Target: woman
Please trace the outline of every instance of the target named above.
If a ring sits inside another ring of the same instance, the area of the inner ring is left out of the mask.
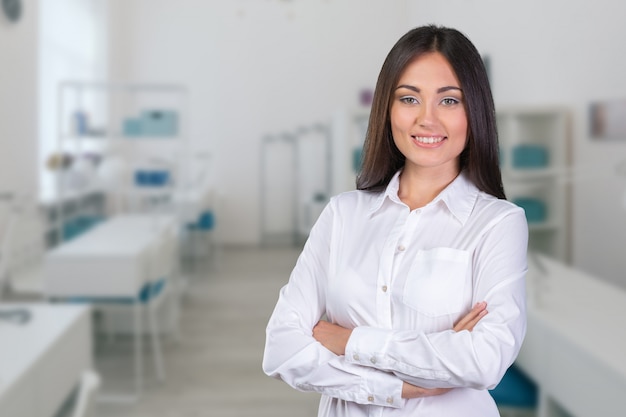
[[[278,377],[299,390],[322,393],[319,416],[498,416],[497,408],[487,390],[494,387],[517,356],[525,333],[525,291],[527,224],[523,211],[505,200],[499,168],[494,106],[485,69],[477,50],[465,36],[453,29],[428,26],[411,30],[398,41],[385,60],[376,87],[365,146],[363,169],[357,180],[357,191],[344,193],[332,199],[319,218],[280,297],[268,325],[263,370],[269,375]]]

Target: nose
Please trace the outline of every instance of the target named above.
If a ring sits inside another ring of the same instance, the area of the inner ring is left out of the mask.
[[[436,118],[436,111],[435,106],[425,101],[420,107],[419,105],[416,117],[416,122],[419,126],[426,127],[432,126],[435,122]]]

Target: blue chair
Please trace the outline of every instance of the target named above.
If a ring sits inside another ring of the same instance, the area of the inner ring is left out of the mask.
[[[215,252],[217,248],[215,235],[216,221],[215,215],[213,210],[207,209],[200,214],[195,222],[190,223],[186,225],[186,228],[190,238],[192,238],[190,243],[193,245],[206,245],[208,257],[212,255],[212,260],[215,261]],[[192,259],[196,256],[198,252],[194,252]]]
[[[501,413],[502,417],[518,417],[535,416],[538,402],[538,390],[536,384],[531,380],[514,364],[508,369],[500,382],[490,393],[494,399]]]

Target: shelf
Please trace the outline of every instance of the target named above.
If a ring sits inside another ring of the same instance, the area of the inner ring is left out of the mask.
[[[564,261],[568,261],[570,251],[569,246],[569,221],[570,199],[567,178],[570,168],[569,126],[567,112],[559,108],[511,108],[498,111],[497,117],[500,146],[502,176],[506,194],[510,201],[516,202],[525,208],[529,224],[529,249],[539,251]]]
[[[503,177],[512,180],[524,181],[533,180],[558,179],[563,176],[566,171],[564,168],[548,167],[550,168],[503,168],[502,173]]]
[[[69,156],[70,160],[90,154],[100,159],[100,164],[109,164],[100,170],[103,178],[106,174],[107,190],[100,191],[104,196],[101,209],[105,216],[120,214],[143,202],[152,203],[169,199],[178,187],[185,183],[187,170],[185,162],[187,139],[187,90],[183,85],[167,84],[135,84],[67,81],[60,84],[59,99],[58,153]],[[55,210],[59,217],[50,226],[50,234],[63,238],[63,227],[93,208],[79,205],[77,210]],[[59,179],[57,187],[64,200],[75,194],[86,194],[88,190],[72,190]],[[145,181],[160,181],[159,177],[165,170],[169,182],[164,186],[146,186],[136,183],[137,178],[149,178]],[[64,205],[58,202],[59,208]]]

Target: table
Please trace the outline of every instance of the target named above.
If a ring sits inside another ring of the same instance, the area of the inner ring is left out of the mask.
[[[565,265],[553,259],[538,254],[530,257],[527,281],[528,301],[528,332],[516,363],[538,384],[540,392],[539,417],[557,416],[563,410],[575,417],[594,416],[626,416],[626,402],[624,398],[626,391],[626,327],[623,322],[626,317],[626,291],[581,271]]]
[[[178,227],[175,217],[167,215],[129,214],[116,216],[96,226],[82,235],[55,248],[46,255],[44,265],[44,291],[48,299],[66,299],[74,297],[83,297],[105,303],[121,298],[133,300],[134,359],[135,363],[134,371],[136,396],[142,392],[143,360],[142,337],[143,329],[140,291],[148,283],[157,281],[164,277],[173,278],[177,271],[177,235]],[[162,362],[156,335],[153,334],[158,372],[163,379]]]
[[[44,270],[45,277],[44,290],[48,297],[79,297],[83,296],[98,297],[136,297],[145,284],[156,279],[167,270],[174,267],[169,263],[174,261],[162,255],[175,236],[167,234],[172,230],[176,230],[176,222],[174,217],[163,215],[143,215],[137,214],[116,216],[96,226],[92,229],[74,239],[64,243],[51,250],[46,256]]]
[[[83,372],[92,368],[91,316],[89,307],[84,305],[13,304],[4,302],[0,307],[0,312],[12,311],[18,309],[27,311],[30,315],[30,321],[22,325],[4,320],[0,320],[0,416],[15,417],[53,417],[77,385]]]

